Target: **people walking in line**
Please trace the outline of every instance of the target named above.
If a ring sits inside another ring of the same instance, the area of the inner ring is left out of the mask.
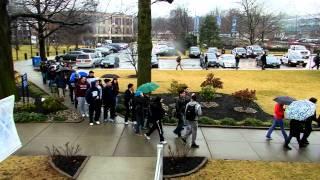
[[[131,121],[133,121],[134,117],[133,119],[133,106],[134,90],[134,85],[130,83],[129,85],[128,83],[128,88],[125,92],[124,97],[124,104],[126,109],[125,118],[125,125],[128,125],[128,121],[129,117],[131,117]]]
[[[312,70],[315,66],[317,69],[318,70],[319,70],[320,64],[320,53],[316,53],[318,54],[314,57],[313,62],[314,60],[314,66],[312,66]]]
[[[115,118],[115,107],[116,101],[115,97],[114,92],[112,89],[111,79],[105,79],[105,85],[106,85],[103,89],[102,100],[103,98],[104,110],[104,121],[107,122],[108,120],[108,114],[110,110],[110,117],[109,121],[112,122],[114,122]]]
[[[59,73],[58,73],[55,79],[55,82],[57,86],[58,90],[58,95],[60,98],[64,98],[65,96],[65,91],[67,83],[67,79],[66,75],[65,75],[61,72]]]
[[[269,140],[272,140],[271,135],[274,129],[278,126],[280,127],[281,131],[285,141],[286,141],[287,137],[288,137],[286,132],[284,128],[284,121],[283,123],[284,114],[285,108],[284,110],[284,105],[279,103],[276,103],[274,109],[274,117],[272,126],[271,126],[267,132],[266,138]]]
[[[86,80],[86,77],[81,77],[79,81],[76,86],[75,94],[77,99],[78,104],[78,108],[82,116],[82,117],[89,116],[87,113],[86,108],[86,102],[85,98],[87,90],[91,87],[90,86]]]
[[[140,133],[142,128],[144,124],[144,111],[145,101],[144,94],[142,92],[138,91],[135,93],[134,102],[134,108],[136,124],[135,125],[135,132],[137,135],[141,135]]]
[[[240,57],[237,53],[235,57],[236,66],[236,70],[240,69],[239,68]]]
[[[308,145],[309,143],[308,138],[310,135],[312,131],[312,121],[317,121],[316,111],[315,113],[314,111],[314,115],[306,119],[306,121],[304,123],[304,127],[303,136],[301,140],[301,144],[302,142],[304,145]],[[317,99],[313,97],[309,99],[309,101],[315,104],[317,103]]]
[[[182,68],[181,61],[181,59],[182,61],[181,56],[178,56],[176,60],[177,64],[176,67],[176,69],[177,71],[179,66],[182,71],[183,69]]]
[[[176,106],[175,104],[176,112],[176,116],[178,119],[178,123],[176,128],[173,132],[179,137],[181,137],[181,131],[183,130],[185,113],[185,108],[187,103],[186,98],[186,91],[184,90],[180,90],[179,92],[179,96],[177,100],[176,101]]]
[[[300,148],[306,146],[302,143],[301,142],[300,137],[300,133],[304,132],[303,131],[303,122],[296,120],[292,119],[291,121],[290,119],[290,132],[288,137],[285,142],[284,147],[285,149],[290,150],[292,149],[289,145],[290,142],[293,137],[295,137],[296,138]]]
[[[119,99],[118,101],[119,87],[118,80],[115,76],[112,81],[112,89],[116,99],[116,108],[118,104]]]
[[[265,51],[264,53],[261,57],[262,66],[261,64],[262,71],[263,70],[265,70],[266,63],[267,59],[266,60],[267,54]]]
[[[91,127],[94,123],[95,122],[98,126],[100,123],[99,119],[100,120],[102,101],[102,95],[100,90],[99,89],[99,81],[93,81],[92,80],[90,89],[87,91],[86,96],[86,100],[89,105],[89,115],[90,125]]]
[[[204,69],[208,70],[208,55],[206,53],[204,60]]]
[[[150,140],[150,136],[157,128],[158,134],[159,132],[160,142],[162,144],[166,144],[168,143],[164,140],[163,133],[162,123],[161,121],[163,118],[165,114],[165,110],[163,109],[162,104],[163,99],[160,97],[156,97],[153,102],[152,102],[150,106],[151,112],[152,126],[146,134],[144,134],[145,138],[149,140]]]
[[[185,136],[181,139],[186,143],[188,138],[192,133],[192,141],[191,148],[199,148],[199,145],[196,144],[197,133],[198,123],[199,118],[202,114],[201,105],[197,102],[197,98],[195,94],[193,94],[192,93],[191,100],[186,106],[185,114],[187,122],[187,130]]]
[[[41,61],[40,68],[41,73],[42,77],[43,84],[47,84],[47,77],[48,69],[47,65],[45,61]]]

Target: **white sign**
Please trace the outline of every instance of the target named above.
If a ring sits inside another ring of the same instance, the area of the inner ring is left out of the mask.
[[[0,163],[21,147],[21,142],[16,129],[13,116],[14,101],[14,97],[13,95],[11,96],[0,100]]]
[[[36,44],[37,42],[37,37],[35,36],[31,36],[31,42],[32,44]]]

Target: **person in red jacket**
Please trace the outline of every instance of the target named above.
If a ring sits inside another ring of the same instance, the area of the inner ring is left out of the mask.
[[[288,138],[287,134],[284,128],[283,120],[284,116],[284,110],[285,112],[284,105],[282,104],[276,103],[274,109],[274,118],[272,126],[269,129],[266,136],[267,139],[272,140],[271,135],[274,129],[278,126],[281,128],[281,131],[285,140]]]
[[[85,98],[87,90],[90,88],[90,84],[86,81],[86,77],[81,77],[77,84],[76,85],[75,91],[75,95],[77,99],[78,105],[77,109],[79,109],[80,113],[81,113],[82,117],[89,116],[86,110],[86,102]]]

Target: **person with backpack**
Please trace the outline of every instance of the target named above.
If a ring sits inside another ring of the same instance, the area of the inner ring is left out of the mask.
[[[197,102],[197,98],[195,94],[193,94],[192,93],[191,100],[186,106],[185,114],[187,122],[187,130],[185,135],[182,139],[184,143],[186,143],[189,136],[192,134],[192,141],[191,148],[199,148],[199,145],[196,144],[197,132],[199,116],[203,115],[202,114],[201,105]]]
[[[181,61],[181,59],[182,61],[181,56],[178,56],[176,60],[177,64],[176,69],[177,71],[179,66],[180,66],[180,69],[183,70],[182,68]]]
[[[133,111],[132,113],[133,107],[134,90],[134,85],[130,83],[129,85],[128,83],[128,88],[125,92],[124,99],[124,104],[126,108],[125,119],[125,125],[128,125],[128,120],[131,113],[131,120],[133,121],[134,117],[133,119]]]
[[[150,136],[154,131],[155,130],[157,129],[159,134],[160,140],[160,144],[167,144],[167,143],[164,139],[163,134],[163,130],[161,121],[165,114],[165,111],[162,105],[163,99],[160,97],[156,97],[153,101],[150,106],[151,110],[151,120],[153,125],[152,126],[146,134],[144,134],[144,135],[147,140],[149,140],[151,139]]]
[[[314,62],[314,67],[313,65],[312,69],[315,67],[317,67],[317,70],[319,70],[320,64],[320,53],[317,53],[317,57],[316,55],[313,60]]]
[[[178,119],[178,123],[176,128],[173,132],[179,137],[181,137],[181,132],[183,129],[184,124],[184,120],[185,108],[187,103],[186,96],[186,91],[184,90],[180,90],[179,93],[179,97],[176,101],[176,106],[175,104],[176,112],[176,116]]]
[[[100,120],[102,101],[102,96],[101,92],[98,87],[99,85],[99,81],[93,81],[92,80],[90,89],[87,91],[86,96],[86,100],[89,105],[89,118],[90,122],[89,125],[92,126],[93,126],[94,122],[94,120],[97,125],[101,124],[100,123],[99,118]]]

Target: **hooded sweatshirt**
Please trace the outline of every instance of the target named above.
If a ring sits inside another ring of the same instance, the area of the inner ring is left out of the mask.
[[[85,97],[86,95],[86,93],[90,86],[87,82],[82,83],[80,80],[76,86],[76,88],[75,93],[76,97]]]
[[[195,119],[196,121],[199,120],[199,116],[203,115],[202,114],[201,105],[196,101],[191,100],[189,103],[188,102],[186,106],[185,113],[186,113],[188,106],[194,106],[195,104],[196,108],[195,106],[196,115]]]
[[[91,83],[91,88],[87,91],[86,96],[86,101],[89,103],[87,104],[91,104],[94,103],[98,101],[101,102],[102,96],[98,87],[96,87],[96,82],[94,81],[92,82]]]

